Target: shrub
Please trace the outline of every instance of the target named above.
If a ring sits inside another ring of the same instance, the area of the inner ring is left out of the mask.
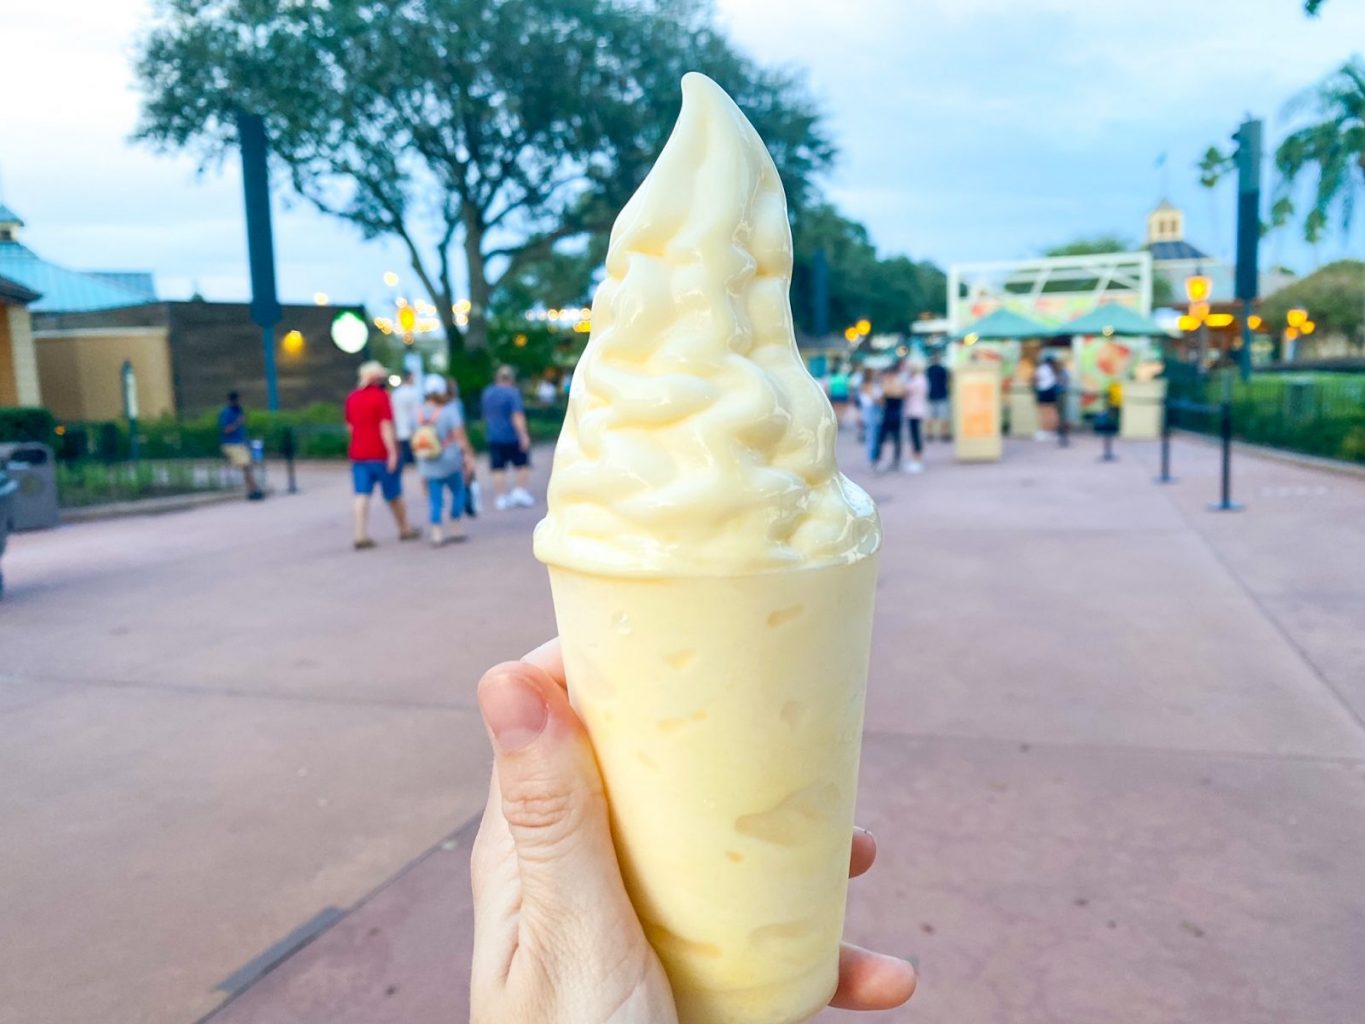
[[[55,433],[56,421],[52,413],[43,407],[0,407],[0,442],[37,442],[52,445],[57,437]]]

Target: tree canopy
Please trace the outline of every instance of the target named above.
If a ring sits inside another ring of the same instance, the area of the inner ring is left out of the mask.
[[[1285,112],[1301,121],[1304,111],[1310,111],[1309,121],[1287,135],[1275,150],[1274,160],[1279,179],[1274,186],[1270,225],[1278,228],[1298,215],[1294,194],[1301,177],[1315,176],[1312,205],[1302,219],[1303,235],[1308,242],[1318,242],[1330,225],[1334,212],[1343,233],[1350,229],[1358,193],[1365,188],[1365,61],[1356,56],[1315,86],[1290,100]],[[1212,188],[1235,167],[1235,156],[1211,145],[1199,163],[1201,185]]]
[[[866,317],[877,331],[904,332],[923,313],[943,314],[946,301],[946,276],[940,268],[928,261],[917,262],[903,255],[880,258],[864,226],[843,216],[829,203],[818,203],[802,211],[794,229],[793,317],[799,330],[809,334],[815,333],[814,284],[816,251],[822,249],[829,267],[830,328],[836,332]]]
[[[206,167],[236,146],[235,116],[242,110],[264,117],[274,165],[285,172],[294,191],[319,209],[354,223],[365,237],[396,237],[444,323],[453,351],[484,348],[494,291],[521,283],[534,264],[604,231],[651,165],[677,116],[680,77],[689,69],[707,72],[734,96],[769,145],[794,208],[808,200],[816,176],[835,153],[799,74],[761,67],[737,51],[716,25],[707,0],[332,0],[301,3],[276,0],[156,0],[154,25],[139,43],[135,68],[145,97],[136,138],[165,150],[190,150]],[[464,337],[455,322],[455,267],[466,269],[472,307]]]
[[[1285,315],[1289,309],[1297,307],[1307,310],[1318,332],[1325,334],[1339,333],[1356,344],[1365,346],[1365,261],[1341,260],[1326,265],[1313,273],[1276,291],[1261,301],[1260,312],[1266,324],[1278,329],[1286,325]]]

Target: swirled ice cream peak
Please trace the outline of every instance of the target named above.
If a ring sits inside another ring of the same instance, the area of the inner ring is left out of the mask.
[[[807,371],[796,348],[789,304],[792,246],[784,193],[775,165],[754,128],[726,93],[710,79],[695,72],[684,77],[682,113],[656,164],[615,221],[604,276],[593,303],[591,338],[573,376],[567,416],[557,445],[548,493],[548,514],[535,531],[535,555],[547,564],[607,575],[671,576],[734,575],[844,563],[872,553],[881,541],[876,511],[866,494],[839,473],[835,460],[836,419],[824,393]]]

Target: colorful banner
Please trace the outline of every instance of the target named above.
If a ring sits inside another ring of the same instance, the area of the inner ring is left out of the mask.
[[[965,327],[1000,308],[1004,308],[1050,325],[1061,326],[1104,303],[1114,303],[1141,311],[1139,294],[1131,291],[1109,291],[1096,295],[1094,291],[1040,293],[1034,301],[1033,296],[980,290],[971,295],[958,299],[955,306],[955,322]]]

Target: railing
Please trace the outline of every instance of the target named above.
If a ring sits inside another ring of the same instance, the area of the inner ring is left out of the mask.
[[[1348,461],[1365,462],[1365,373],[1295,372],[1258,373],[1244,381],[1235,370],[1220,370],[1206,376],[1187,364],[1168,363],[1166,370],[1170,393],[1175,400],[1206,406],[1226,402],[1230,405],[1235,437],[1242,441]],[[1210,434],[1220,431],[1221,423],[1176,408],[1175,427]]]

